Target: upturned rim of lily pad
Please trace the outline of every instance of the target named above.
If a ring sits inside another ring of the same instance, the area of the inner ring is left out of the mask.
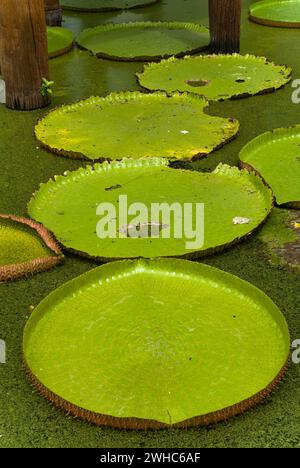
[[[74,35],[72,31],[66,28],[54,26],[48,26],[47,28],[47,32],[50,31],[57,34],[64,36],[63,38],[66,45],[63,47],[54,50],[48,54],[49,59],[57,58],[58,57],[66,54],[72,50],[74,43]]]
[[[88,7],[80,6],[64,5],[64,1],[62,0],[61,5],[62,9],[68,11],[94,12],[99,12],[116,11],[134,9],[142,8],[153,5],[154,4],[159,2],[161,0],[144,0],[143,2],[136,5],[130,6],[129,7],[123,6],[125,7],[117,6],[110,6]],[[81,1],[84,3],[84,0]]]
[[[45,398],[61,410],[66,413],[98,426],[129,430],[145,430],[180,429],[185,429],[216,424],[242,414],[262,403],[281,383],[287,371],[289,364],[289,358],[274,379],[268,386],[253,396],[243,401],[221,410],[201,416],[197,416],[176,424],[170,425],[153,420],[132,417],[128,418],[120,418],[109,415],[99,414],[77,406],[69,402],[48,389],[33,373],[23,357],[23,365],[27,376],[34,388]]]
[[[254,22],[261,25],[274,27],[295,28],[300,28],[300,21],[288,21],[277,19],[272,19],[257,15],[257,12],[263,7],[268,6],[272,7],[274,3],[289,3],[289,0],[286,0],[274,2],[274,0],[263,0],[255,3],[250,7],[249,12],[249,18]],[[300,1],[292,0],[292,3],[299,3],[300,7]]]
[[[140,430],[151,430],[177,428],[188,428],[213,424],[220,422],[241,414],[257,405],[273,392],[280,383],[288,367],[290,356],[289,350],[290,336],[286,321],[280,310],[265,293],[252,284],[229,273],[207,265],[182,260],[168,259],[141,259],[137,260],[125,260],[112,263],[108,265],[102,265],[66,283],[48,295],[34,311],[25,328],[23,340],[23,360],[25,371],[29,379],[38,392],[57,407],[67,413],[96,425],[121,429]],[[247,297],[254,297],[272,314],[276,323],[280,319],[286,351],[278,372],[268,385],[253,395],[237,403],[215,411],[186,419],[172,424],[156,420],[137,417],[120,417],[89,410],[72,403],[48,388],[35,374],[31,368],[26,355],[28,340],[34,326],[51,305],[63,300],[66,294],[71,294],[78,286],[86,284],[94,278],[109,278],[122,277],[122,269],[125,275],[129,267],[133,268],[137,263],[148,269],[159,268],[169,268],[174,275],[174,271],[187,272],[199,270],[199,277],[201,277],[201,270],[214,277],[214,281],[226,284],[234,290],[241,291]]]
[[[150,55],[134,55],[131,57],[123,55],[114,55],[101,51],[93,53],[96,57],[119,61],[131,62],[148,61],[156,61],[174,56],[175,57],[183,57],[187,54],[194,54],[203,51],[209,47],[209,30],[206,26],[199,24],[190,22],[168,21],[143,21],[141,22],[137,21],[135,22],[113,23],[100,25],[85,29],[77,36],[76,43],[81,49],[90,51],[90,49],[83,44],[82,41],[86,35],[90,34],[98,31],[102,33],[109,31],[120,30],[130,30],[136,28],[150,28],[159,27],[163,29],[185,30],[192,31],[196,33],[208,33],[208,41],[206,45],[199,46],[192,49],[186,49],[174,54],[170,53]]]
[[[257,136],[248,142],[241,150],[239,154],[239,167],[253,173],[262,180],[265,185],[271,190],[274,196],[274,201],[276,205],[283,208],[300,209],[300,200],[291,200],[287,202],[283,203],[279,203],[276,198],[276,194],[274,189],[266,180],[263,174],[250,163],[247,159],[252,150],[260,147],[262,144],[275,141],[279,137],[286,138],[290,136],[294,136],[295,134],[300,135],[300,125],[294,125],[286,128],[282,127],[271,130],[263,133]]]
[[[48,248],[53,254],[46,257],[38,258],[25,262],[0,266],[0,283],[21,278],[25,276],[32,275],[50,269],[63,261],[64,257],[62,250],[52,233],[46,229],[43,225],[31,219],[14,215],[0,213],[0,220],[9,220],[28,227],[35,231]]]

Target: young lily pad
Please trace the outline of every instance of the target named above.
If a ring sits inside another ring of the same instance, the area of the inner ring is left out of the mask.
[[[163,90],[170,94],[175,91],[186,92],[187,91],[205,96],[207,99],[217,101],[231,98],[244,97],[262,93],[275,91],[291,80],[292,69],[288,67],[276,65],[265,58],[248,55],[241,55],[237,54],[227,55],[211,55],[191,57],[185,57],[181,59],[171,58],[160,62],[146,65],[143,73],[137,73],[140,85],[150,90]]]
[[[250,18],[255,22],[265,25],[269,26],[288,27],[293,28],[300,27],[300,0],[264,0],[255,3],[251,6],[250,11]]]
[[[49,58],[53,58],[64,54],[71,50],[73,43],[74,39],[74,35],[70,30],[60,27],[47,27],[48,44],[48,48]]]
[[[146,157],[164,157],[170,159],[191,159],[204,156],[234,137],[238,131],[239,125],[235,119],[227,119],[208,115],[203,111],[207,106],[207,101],[203,98],[186,94],[177,93],[169,97],[162,93],[147,94],[136,92],[111,93],[108,97],[92,97],[86,100],[59,108],[51,112],[37,124],[35,131],[36,137],[43,146],[60,155],[77,158],[83,158],[91,160],[118,159],[125,157],[137,158]]]
[[[265,181],[270,186],[274,193],[277,204],[296,208],[300,208],[300,125],[294,127],[277,129],[263,134],[255,138],[243,148],[240,154],[241,165],[247,168],[254,169]]]
[[[29,375],[40,392],[55,404],[70,413],[97,424],[130,429],[154,429],[170,427],[184,427],[214,423],[240,413],[252,407],[269,394],[279,382],[285,370],[289,353],[290,339],[286,321],[276,305],[260,290],[232,275],[203,264],[179,260],[118,261],[96,268],[64,285],[51,294],[33,311],[25,328],[23,349]]]
[[[87,256],[106,261],[123,258],[152,257],[181,257],[192,258],[211,254],[237,242],[248,236],[266,219],[272,208],[272,193],[260,179],[247,171],[220,165],[212,174],[171,168],[164,159],[142,159],[100,164],[70,172],[42,184],[29,203],[28,210],[31,217],[42,223],[55,234],[60,243],[68,249]],[[138,220],[135,219],[138,214],[129,212],[130,206],[136,202],[142,203],[145,209]],[[201,213],[197,217],[196,227],[196,203],[204,205],[204,220]],[[166,206],[172,206],[175,211],[169,217],[166,209],[163,216],[160,211]],[[235,223],[236,217],[247,218],[247,223]],[[190,204],[190,215],[184,211],[184,204]],[[99,209],[99,205],[109,210],[107,215]],[[159,211],[155,211],[152,203],[159,204]],[[153,228],[154,233],[148,236],[149,228]],[[182,220],[186,217],[184,227]],[[192,227],[188,219],[193,221]],[[99,235],[99,225],[102,230]]]
[[[49,232],[41,225],[29,219],[18,217],[12,215],[0,214],[0,282],[11,280],[46,270],[56,265],[62,261],[63,257],[60,248]]]
[[[115,10],[135,8],[147,6],[158,2],[160,0],[61,0],[61,6],[66,10],[89,11],[93,12],[106,11],[111,11]]]
[[[174,56],[182,56],[186,53],[194,53],[203,49],[208,46],[210,41],[209,30],[205,27],[194,23],[172,22],[139,22],[112,24],[102,25],[82,31],[77,40],[77,44],[81,47],[90,51],[98,57],[110,58],[118,60],[137,61],[154,60]]]

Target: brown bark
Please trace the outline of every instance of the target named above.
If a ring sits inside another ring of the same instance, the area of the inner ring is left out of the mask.
[[[50,103],[49,95],[42,96],[41,92],[42,78],[49,78],[47,37],[46,29],[44,0],[1,0],[0,17],[1,68],[4,80],[6,84],[6,101],[7,107],[14,109],[29,110],[46,106]]]
[[[212,52],[219,53],[230,53],[239,52],[240,48],[240,36],[241,14],[241,0],[209,0],[210,31],[211,37],[211,46]]]
[[[62,20],[62,11],[60,7],[60,1],[58,0],[45,0],[45,4],[46,22],[48,26],[61,26]]]

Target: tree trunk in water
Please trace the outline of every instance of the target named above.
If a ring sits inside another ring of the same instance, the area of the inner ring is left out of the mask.
[[[6,84],[6,103],[8,108],[23,110],[29,110],[47,106],[50,102],[49,94],[42,96],[41,92],[42,78],[49,78],[47,37],[46,30],[44,0],[1,0],[0,19],[1,68],[4,80]]]
[[[240,48],[240,36],[241,14],[241,0],[209,0],[210,31],[211,37],[211,46],[212,52],[219,53],[230,53],[239,52]]]
[[[45,2],[46,22],[48,26],[61,26],[62,20],[62,11],[60,7],[60,1],[58,0],[45,0]]]

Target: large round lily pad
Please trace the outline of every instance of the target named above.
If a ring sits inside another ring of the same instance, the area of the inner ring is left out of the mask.
[[[178,59],[172,57],[159,63],[151,63],[146,65],[143,73],[136,74],[142,87],[152,90],[163,90],[169,93],[176,91],[185,92],[190,92],[203,95],[210,100],[223,100],[231,98],[244,97],[262,93],[274,91],[288,82],[291,77],[291,71],[289,67],[276,65],[265,58],[248,55],[241,55],[237,54],[225,55],[220,54],[190,57]]]
[[[66,284],[52,293],[35,309],[26,325],[24,336],[24,354],[30,376],[38,388],[47,398],[67,411],[97,424],[136,429],[176,426],[186,427],[215,422],[243,412],[264,398],[278,383],[284,372],[289,352],[289,333],[285,319],[273,302],[260,290],[232,275],[202,264],[178,260],[140,260],[117,262],[94,269]]]
[[[181,56],[187,53],[193,53],[201,50],[208,46],[210,41],[209,30],[205,27],[194,23],[172,22],[152,22],[139,22],[125,23],[102,25],[82,31],[77,40],[77,44],[85,49],[89,50],[95,55],[99,57],[109,58],[119,60],[152,60],[174,56]]]
[[[73,44],[74,38],[72,31],[61,27],[48,27],[47,30],[48,44],[48,48],[49,58],[53,58],[64,54],[71,50]]]
[[[273,131],[265,133],[257,137],[245,146],[240,153],[240,158],[242,166],[254,169],[267,183],[273,191],[278,205],[284,205],[296,208],[300,208],[300,125],[294,127],[277,129]]]
[[[65,10],[92,11],[92,12],[105,11],[111,11],[115,10],[135,8],[147,6],[158,2],[160,0],[62,0],[61,5]]]
[[[255,3],[251,6],[250,11],[250,18],[254,21],[260,24],[271,26],[286,27],[292,27],[290,28],[300,27],[300,0],[264,0]]]
[[[11,215],[0,214],[0,282],[15,279],[49,269],[62,261],[63,257],[60,248],[49,232],[41,225],[29,219],[24,218]]]
[[[239,125],[236,120],[211,116],[204,113],[207,102],[202,98],[186,94],[182,95],[177,93],[170,97],[162,93],[147,94],[136,92],[111,93],[108,97],[92,97],[86,100],[59,108],[51,112],[36,125],[35,133],[37,138],[43,146],[60,155],[78,158],[84,158],[92,160],[119,159],[126,157],[138,158],[146,156],[153,157],[165,157],[171,159],[192,159],[206,155],[235,136],[238,131]]]
[[[124,160],[120,162],[98,164],[59,176],[40,187],[31,200],[28,207],[30,216],[44,224],[66,248],[100,260],[109,261],[117,258],[156,257],[168,257],[172,256],[192,258],[213,253],[246,237],[265,220],[272,208],[272,192],[254,175],[222,164],[212,173],[201,173],[193,171],[170,168],[164,159],[144,159],[142,160]],[[138,202],[147,208],[141,214],[130,212],[131,205]],[[200,210],[196,220],[196,203],[204,204],[204,220]],[[163,216],[160,211],[166,206],[160,204],[168,204]],[[159,204],[159,210],[152,205]],[[183,204],[191,204],[186,209]],[[167,211],[172,206],[175,211]]]

